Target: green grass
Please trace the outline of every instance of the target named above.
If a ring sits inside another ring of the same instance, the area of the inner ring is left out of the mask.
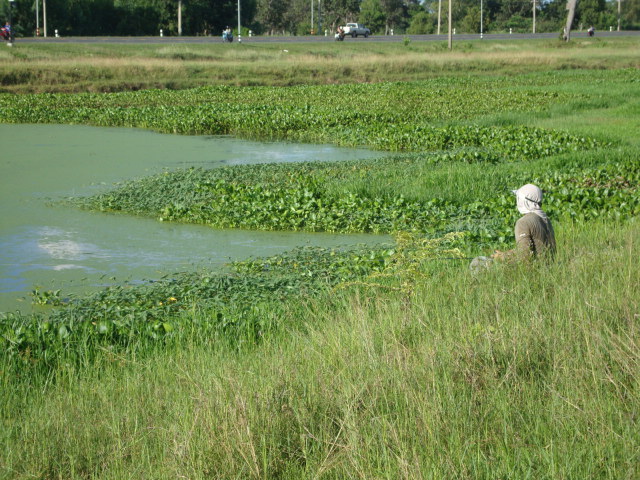
[[[2,466],[7,477],[98,478],[353,478],[634,478],[638,473],[637,411],[639,404],[637,372],[640,352],[637,336],[639,306],[636,288],[640,280],[634,264],[638,254],[638,222],[623,227],[597,223],[585,228],[564,224],[558,231],[560,255],[555,264],[500,268],[474,278],[463,265],[452,264],[412,277],[413,292],[387,288],[401,285],[402,278],[378,282],[379,286],[354,285],[307,302],[290,304],[281,315],[297,319],[301,326],[261,345],[232,351],[215,344],[186,343],[139,359],[107,353],[90,369],[61,368],[50,378],[45,395],[27,393],[33,388],[29,380],[11,381],[9,419],[1,433],[5,449]],[[196,314],[204,321],[207,311]]]
[[[231,82],[245,85],[247,71],[261,87],[211,87],[182,91],[155,91],[70,95],[0,95],[4,121],[64,122],[140,126],[164,131],[233,133],[252,138],[312,139],[401,151],[373,161],[182,171],[136,181],[92,200],[92,207],[154,216],[175,215],[174,221],[206,221],[219,180],[244,202],[236,218],[252,207],[259,218],[271,203],[285,209],[272,217],[299,222],[301,215],[281,213],[308,208],[301,200],[317,194],[327,218],[347,217],[362,229],[362,218],[381,220],[371,211],[410,219],[407,229],[438,235],[477,223],[494,228],[488,236],[472,238],[467,234],[446,243],[401,233],[392,249],[339,251],[304,250],[268,259],[248,259],[223,272],[197,272],[141,286],[121,285],[64,304],[64,294],[43,291],[35,300],[52,303],[44,316],[3,315],[0,319],[0,478],[435,478],[628,479],[639,477],[640,342],[638,189],[640,97],[635,38],[592,42],[471,42],[450,55],[437,45],[370,45],[366,55],[359,45],[294,45],[287,60],[276,63],[279,46],[232,49],[210,46],[122,48],[37,45],[1,52],[28,73],[58,61],[62,72],[92,56],[115,62],[101,71],[80,66],[77,82],[64,76],[50,88],[45,74],[9,91],[127,90],[122,73],[128,62],[160,61],[146,73],[198,61],[217,68],[224,63]],[[512,244],[511,229],[517,213],[508,190],[532,180],[543,186],[559,244],[556,261],[499,265],[473,276],[463,255],[489,254],[494,247]],[[330,86],[364,79],[359,74],[331,80],[335,66],[362,69],[374,82],[395,66],[394,79],[412,82]],[[276,75],[296,62],[320,70],[312,83],[300,72],[286,78],[297,87],[274,88]],[[353,122],[334,122],[335,105],[351,107]],[[198,87],[217,82],[193,78]],[[499,141],[519,131],[514,143]],[[233,200],[220,213],[233,212]]]
[[[508,41],[480,41],[454,42],[454,52],[448,51],[446,42],[414,42],[406,46],[401,43],[343,42],[291,43],[224,45],[215,37],[210,44],[178,45],[76,44],[16,43],[13,48],[0,50],[0,91],[20,93],[35,92],[108,92],[154,88],[183,89],[206,85],[271,85],[275,86],[308,85],[435,79],[443,75],[466,76],[470,74],[505,75],[509,76],[553,70],[600,70],[604,68],[637,68],[638,37],[579,39],[567,44],[559,40]]]

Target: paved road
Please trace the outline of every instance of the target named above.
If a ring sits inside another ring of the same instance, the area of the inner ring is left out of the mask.
[[[31,37],[17,38],[15,43],[112,43],[135,44],[203,44],[217,42],[222,42],[221,38],[212,36],[180,37],[175,36],[155,37],[64,37],[58,38],[50,36],[46,38],[41,37],[37,38]],[[322,42],[334,41],[333,35],[325,36],[277,36],[273,37],[265,36],[243,37],[241,43],[289,43]],[[412,41],[448,41],[448,35],[417,35],[371,36],[367,38],[362,37],[354,38],[349,37],[345,38],[345,42],[402,42],[406,37]],[[551,39],[560,37],[558,33],[524,34],[485,34],[482,39],[489,41],[494,40]],[[640,31],[608,32],[596,32],[596,38],[605,37],[640,36]],[[453,42],[461,41],[480,40],[480,34],[460,34],[453,36]],[[587,36],[586,32],[572,32],[572,38],[586,38]]]

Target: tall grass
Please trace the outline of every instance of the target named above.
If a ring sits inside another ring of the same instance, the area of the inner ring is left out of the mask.
[[[569,224],[558,225],[559,257],[555,263],[496,268],[475,277],[459,264],[421,271],[411,294],[399,287],[403,279],[390,279],[375,286],[361,284],[334,291],[319,300],[289,306],[287,314],[305,326],[261,345],[238,351],[212,345],[189,344],[142,359],[105,355],[99,368],[76,372],[72,368],[55,373],[55,380],[29,395],[31,384],[25,379],[3,397],[12,399],[14,417],[0,433],[5,448],[0,467],[5,477],[74,478],[529,478],[635,478],[639,475],[637,421],[640,395],[638,382],[640,307],[637,293],[638,223],[623,226],[596,224],[587,229]]]
[[[344,42],[292,43],[224,45],[213,38],[211,44],[177,45],[75,44],[22,44],[18,41],[14,47],[0,51],[0,91],[20,93],[47,92],[76,92],[87,91],[106,92],[155,88],[182,89],[205,85],[262,85],[285,86],[291,85],[423,80],[444,75],[466,75],[470,72],[494,75],[508,75],[554,70],[572,70],[612,68],[637,68],[638,37],[579,39],[568,45],[558,40],[512,41],[473,41],[456,43],[453,53],[446,50],[446,42],[412,42],[408,47],[400,43]]]

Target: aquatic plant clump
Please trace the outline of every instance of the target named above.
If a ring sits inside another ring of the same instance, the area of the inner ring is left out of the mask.
[[[271,110],[286,112],[284,107],[288,106],[308,114],[311,119],[328,115],[338,120],[346,111],[336,111],[337,106],[348,105],[351,112],[363,114],[366,110],[374,115],[371,119],[381,121],[396,119],[441,121],[446,120],[463,120],[498,111],[541,111],[553,104],[588,98],[584,96],[540,89],[535,85],[509,89],[502,88],[499,81],[492,79],[484,82],[480,89],[476,83],[463,78],[444,78],[421,82],[408,82],[319,86],[263,87],[235,87],[223,86],[203,87],[180,91],[164,90],[149,90],[108,94],[85,93],[81,94],[0,95],[0,105],[9,112],[8,118],[18,122],[17,117],[30,115],[41,122],[55,121],[55,116],[70,116],[72,111],[77,111],[79,116],[88,115],[92,110],[98,119],[102,110],[107,115],[122,116],[125,111],[135,112],[141,116],[149,110],[176,112],[167,106],[194,107],[203,106],[202,111],[219,106],[227,110],[230,118],[240,113],[262,114]]]
[[[74,201],[87,208],[105,211],[118,211],[148,216],[161,220],[204,224],[219,228],[241,228],[267,230],[299,230],[303,231],[392,233],[399,231],[413,231],[436,237],[452,231],[468,231],[467,242],[475,248],[508,241],[517,213],[513,207],[513,198],[507,190],[469,204],[434,198],[427,200],[408,200],[401,194],[372,197],[367,192],[349,191],[331,191],[327,189],[328,179],[366,171],[373,165],[380,170],[395,168],[395,159],[377,160],[316,165],[309,164],[276,166],[228,167],[210,170],[198,169],[177,170],[127,183],[110,192]],[[596,169],[575,169],[531,179],[546,191],[545,210],[556,218],[565,216],[586,221],[597,218],[629,219],[640,212],[640,197],[637,192],[640,164],[631,158],[625,163],[616,163]],[[402,159],[406,163],[424,161],[422,156]]]
[[[56,298],[48,312],[31,314],[9,313],[0,314],[0,347],[5,355],[36,367],[51,365],[63,358],[80,362],[88,359],[104,346],[112,351],[143,349],[149,344],[177,341],[191,335],[204,341],[239,342],[244,340],[257,341],[271,330],[283,327],[272,317],[288,300],[309,298],[342,282],[353,281],[385,268],[394,251],[391,245],[382,245],[374,248],[363,246],[338,248],[302,247],[285,254],[261,259],[256,258],[230,263],[229,271],[180,273],[161,280],[135,285],[116,285],[85,296],[62,299],[58,292],[34,292],[36,300]],[[202,311],[205,320],[194,314]]]
[[[292,141],[331,143],[344,146],[361,146],[390,151],[435,151],[466,147],[480,147],[516,160],[598,147],[600,142],[566,133],[519,126],[486,127],[466,124],[469,120],[498,112],[541,111],[552,104],[577,100],[580,96],[537,89],[521,90],[498,89],[491,87],[480,89],[459,78],[443,84],[411,83],[390,84],[292,87],[287,89],[268,87],[240,88],[210,87],[178,92],[152,91],[97,95],[93,94],[76,95],[50,94],[19,96],[0,96],[0,106],[3,110],[3,121],[19,123],[62,123],[145,128],[167,133],[224,135],[228,134],[257,139],[284,139]],[[348,109],[336,109],[336,105],[349,105]],[[441,122],[453,123],[442,127]]]
[[[351,147],[361,146],[388,151],[438,151],[466,147],[484,148],[495,152],[502,157],[514,160],[530,159],[567,152],[596,148],[607,143],[562,132],[525,127],[488,127],[463,125],[442,127],[429,125],[425,121],[398,115],[381,115],[355,111],[337,117],[334,112],[316,112],[303,108],[288,106],[258,107],[228,104],[194,106],[94,109],[83,107],[68,109],[56,109],[53,116],[45,107],[31,108],[14,117],[17,122],[28,123],[52,122],[147,128],[161,132],[200,135],[235,135],[247,138],[327,143]]]
[[[283,305],[293,301],[304,302],[332,289],[365,282],[370,278],[380,278],[397,275],[399,271],[419,271],[432,261],[464,259],[465,233],[456,233],[432,240],[425,240],[422,236],[403,233],[391,244],[383,244],[373,247],[362,245],[332,248],[300,247],[286,253],[264,258],[251,258],[230,263],[225,271],[213,272],[208,271],[179,273],[159,280],[140,284],[115,285],[84,296],[64,298],[58,292],[34,292],[34,300],[52,306],[45,314],[0,313],[0,346],[2,353],[25,367],[50,367],[61,361],[86,362],[104,347],[113,353],[120,351],[143,351],[151,345],[184,340],[236,344],[246,341],[254,343],[270,333],[286,326],[298,329],[301,325],[283,325],[280,314]]]

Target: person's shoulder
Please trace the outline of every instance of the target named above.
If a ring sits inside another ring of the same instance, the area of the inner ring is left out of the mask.
[[[542,222],[542,220],[539,216],[534,213],[525,214],[517,220],[515,226],[516,230],[521,231],[529,231],[537,229]]]
[[[530,212],[522,216],[520,220],[527,222],[534,222],[536,223],[540,221],[543,221],[541,216],[537,215],[536,213]]]
[[[535,222],[537,218],[539,218],[535,213],[529,212],[520,217],[517,221],[516,224],[523,224],[528,223]]]

